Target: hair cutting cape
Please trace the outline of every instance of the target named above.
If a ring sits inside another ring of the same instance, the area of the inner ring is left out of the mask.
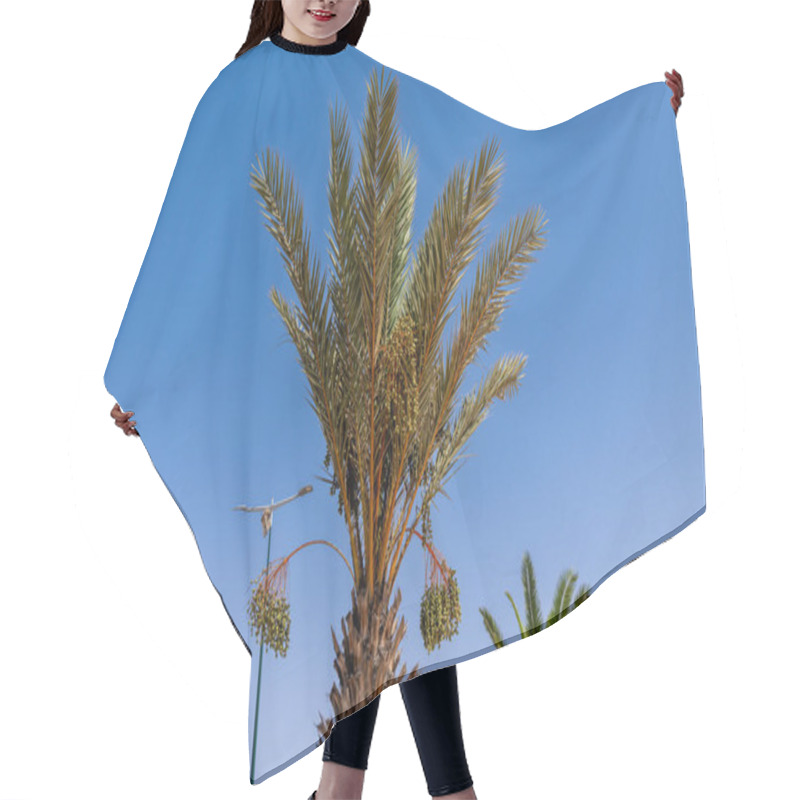
[[[250,781],[258,784],[323,744],[334,723],[362,708],[389,685],[493,651],[536,633],[571,612],[614,572],[683,529],[705,511],[705,473],[699,373],[685,195],[671,91],[663,81],[642,85],[542,131],[517,129],[484,115],[420,80],[383,66],[351,45],[290,49],[272,37],[223,68],[196,107],[105,372],[105,387],[137,420],[141,441],[196,538],[203,565],[251,661],[249,732]]]

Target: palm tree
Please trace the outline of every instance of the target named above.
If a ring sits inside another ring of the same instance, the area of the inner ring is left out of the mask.
[[[336,720],[360,709],[391,684],[416,676],[419,665],[398,667],[407,623],[399,612],[402,591],[394,585],[407,548],[416,536],[429,560],[421,618],[424,641],[429,650],[456,634],[460,612],[456,575],[433,545],[429,507],[461,464],[465,444],[484,419],[493,400],[510,398],[518,389],[527,357],[521,354],[500,357],[467,396],[456,401],[466,370],[485,346],[535,251],[542,247],[540,211],[530,209],[512,221],[482,257],[469,296],[462,300],[457,327],[446,342],[444,336],[454,294],[483,237],[481,225],[494,205],[502,171],[495,142],[485,143],[470,165],[456,168],[447,182],[414,254],[409,253],[416,194],[416,151],[401,145],[396,121],[397,83],[374,70],[369,79],[357,175],[352,182],[347,110],[330,111],[331,148],[328,193],[332,233],[327,235],[332,269],[329,277],[321,270],[304,231],[302,204],[279,156],[268,149],[251,174],[268,230],[276,241],[298,302],[290,302],[274,286],[269,294],[297,351],[326,445],[325,478],[347,528],[349,560],[340,552],[352,576],[351,609],[341,621],[340,635],[331,627],[337,682],[329,695]],[[334,719],[320,715],[320,741],[329,733]]]
[[[522,564],[522,579],[526,613],[526,624],[524,628],[516,604],[508,591],[504,592],[513,607],[522,638],[533,635],[543,628],[553,624],[579,605],[589,596],[590,586],[584,582],[578,589],[578,594],[573,607],[572,594],[578,576],[577,572],[567,569],[562,572],[557,582],[551,611],[543,623],[542,619],[535,577],[530,554],[526,551]],[[483,618],[484,626],[498,649],[503,646],[504,638],[494,618],[486,608],[482,607],[479,610]]]

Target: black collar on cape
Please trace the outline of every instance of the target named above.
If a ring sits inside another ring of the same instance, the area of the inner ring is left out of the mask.
[[[284,37],[277,31],[269,37],[273,44],[287,51],[318,55],[334,54],[339,52],[346,48],[348,41],[342,38],[330,43],[318,45],[310,45],[295,42]]]

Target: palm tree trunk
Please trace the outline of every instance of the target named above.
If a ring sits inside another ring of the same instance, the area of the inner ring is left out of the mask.
[[[332,626],[331,630],[335,652],[334,667],[339,680],[331,688],[330,699],[334,717],[322,717],[316,726],[322,739],[329,735],[335,718],[341,715],[354,713],[367,705],[386,687],[403,679],[416,677],[419,663],[407,674],[406,662],[397,670],[401,655],[400,646],[407,629],[406,620],[397,614],[401,601],[401,590],[397,588],[391,608],[388,601],[389,591],[385,583],[377,585],[371,599],[364,587],[351,590],[352,608],[341,621],[342,637],[338,641]]]

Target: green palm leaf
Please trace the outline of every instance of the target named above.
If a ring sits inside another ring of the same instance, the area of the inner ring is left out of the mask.
[[[548,626],[561,619],[565,615],[570,604],[574,585],[577,579],[577,574],[571,570],[567,569],[559,577],[554,595],[553,605],[548,618]]]
[[[497,649],[503,646],[503,637],[498,625],[494,618],[487,609],[481,607],[479,610],[483,618],[484,625]]]
[[[526,551],[523,558],[522,571],[522,579],[526,609],[527,628],[531,633],[536,632],[542,628],[541,612],[535,576],[530,553]]]

